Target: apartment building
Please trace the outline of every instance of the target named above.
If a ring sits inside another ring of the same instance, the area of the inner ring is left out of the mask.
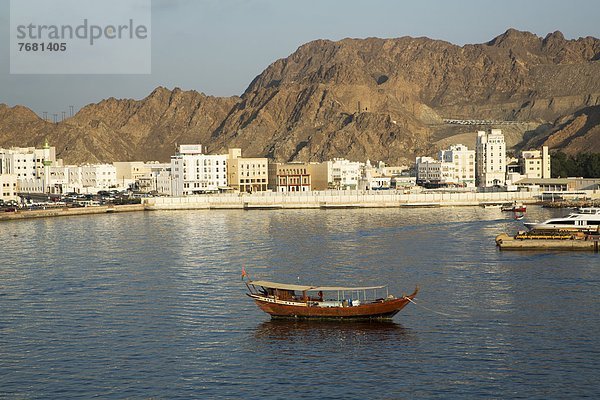
[[[305,192],[311,190],[311,177],[307,163],[269,163],[268,169],[269,183],[269,189],[278,192]]]
[[[506,146],[503,133],[498,129],[492,129],[488,132],[482,131],[477,132],[476,147],[476,182],[477,186],[482,187],[501,186],[505,185],[506,173]]]
[[[468,187],[474,187],[476,178],[475,173],[476,162],[475,161],[475,150],[469,150],[465,145],[460,144],[450,146],[447,150],[441,150],[438,155],[439,160],[445,163],[452,163],[454,166],[454,176],[450,178],[448,183]]]
[[[551,178],[551,164],[548,146],[543,146],[541,151],[535,150],[523,151],[519,160],[519,164],[521,168],[521,174],[526,178],[532,178],[547,179]]]
[[[214,192],[227,189],[227,165],[228,155],[211,155],[203,154],[202,149],[202,145],[181,145],[177,154],[171,157],[171,195],[176,196],[182,196]]]
[[[246,158],[242,157],[241,149],[237,148],[229,149],[228,156],[227,180],[230,188],[236,191],[243,192],[253,192],[266,191],[268,188],[269,167],[267,158]]]

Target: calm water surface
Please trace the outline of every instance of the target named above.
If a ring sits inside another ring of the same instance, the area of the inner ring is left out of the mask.
[[[600,257],[593,253],[545,252],[510,253],[496,250],[493,240],[498,233],[524,229],[506,213],[481,208],[330,210],[153,212],[6,222],[0,224],[0,398],[217,398],[384,399],[407,398],[598,398],[600,371]],[[390,323],[311,323],[270,321],[247,297],[239,275],[243,264],[253,278],[306,283],[357,285],[388,283],[391,294],[409,293],[420,284],[419,307],[410,304]],[[566,213],[533,207],[528,214],[530,221]]]

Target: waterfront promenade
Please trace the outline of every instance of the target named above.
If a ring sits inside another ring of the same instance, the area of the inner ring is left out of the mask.
[[[501,203],[516,201],[531,203],[539,201],[540,192],[504,192],[482,193],[469,192],[461,193],[429,193],[409,194],[393,191],[333,191],[291,192],[285,193],[263,192],[251,194],[241,193],[222,194],[181,197],[163,197],[143,199],[143,203],[148,210],[205,209],[251,209],[338,208],[374,208],[419,207],[470,206],[481,206],[486,204]]]
[[[12,212],[0,212],[0,221],[17,220],[36,218],[56,217],[65,216],[85,215],[109,213],[115,212],[117,213],[139,211],[144,211],[145,207],[140,204],[135,204],[131,205],[101,206],[66,208],[51,208],[35,210],[31,210]]]
[[[155,197],[142,199],[142,204],[86,207],[78,208],[52,208],[41,210],[0,213],[0,221],[37,218],[141,211],[176,210],[245,209],[326,209],[353,208],[452,207],[496,205],[516,201],[528,204],[539,202],[541,193],[536,191],[522,192],[501,192],[479,193],[474,192],[454,193],[449,192],[409,194],[393,191],[333,191],[325,191],[278,193],[271,192],[210,194],[182,197]],[[587,195],[593,199],[600,199],[600,193],[591,192]]]

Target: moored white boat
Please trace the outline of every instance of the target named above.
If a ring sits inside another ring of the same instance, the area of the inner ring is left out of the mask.
[[[564,217],[552,218],[542,222],[529,222],[524,224],[529,230],[561,230],[584,231],[596,231],[600,230],[600,207],[584,207],[577,210]]]

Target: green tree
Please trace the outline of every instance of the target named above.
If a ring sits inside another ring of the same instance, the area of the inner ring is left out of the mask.
[[[574,156],[570,156],[560,151],[552,154],[551,165],[551,173],[552,177],[573,177],[600,178],[600,153],[581,153]]]

